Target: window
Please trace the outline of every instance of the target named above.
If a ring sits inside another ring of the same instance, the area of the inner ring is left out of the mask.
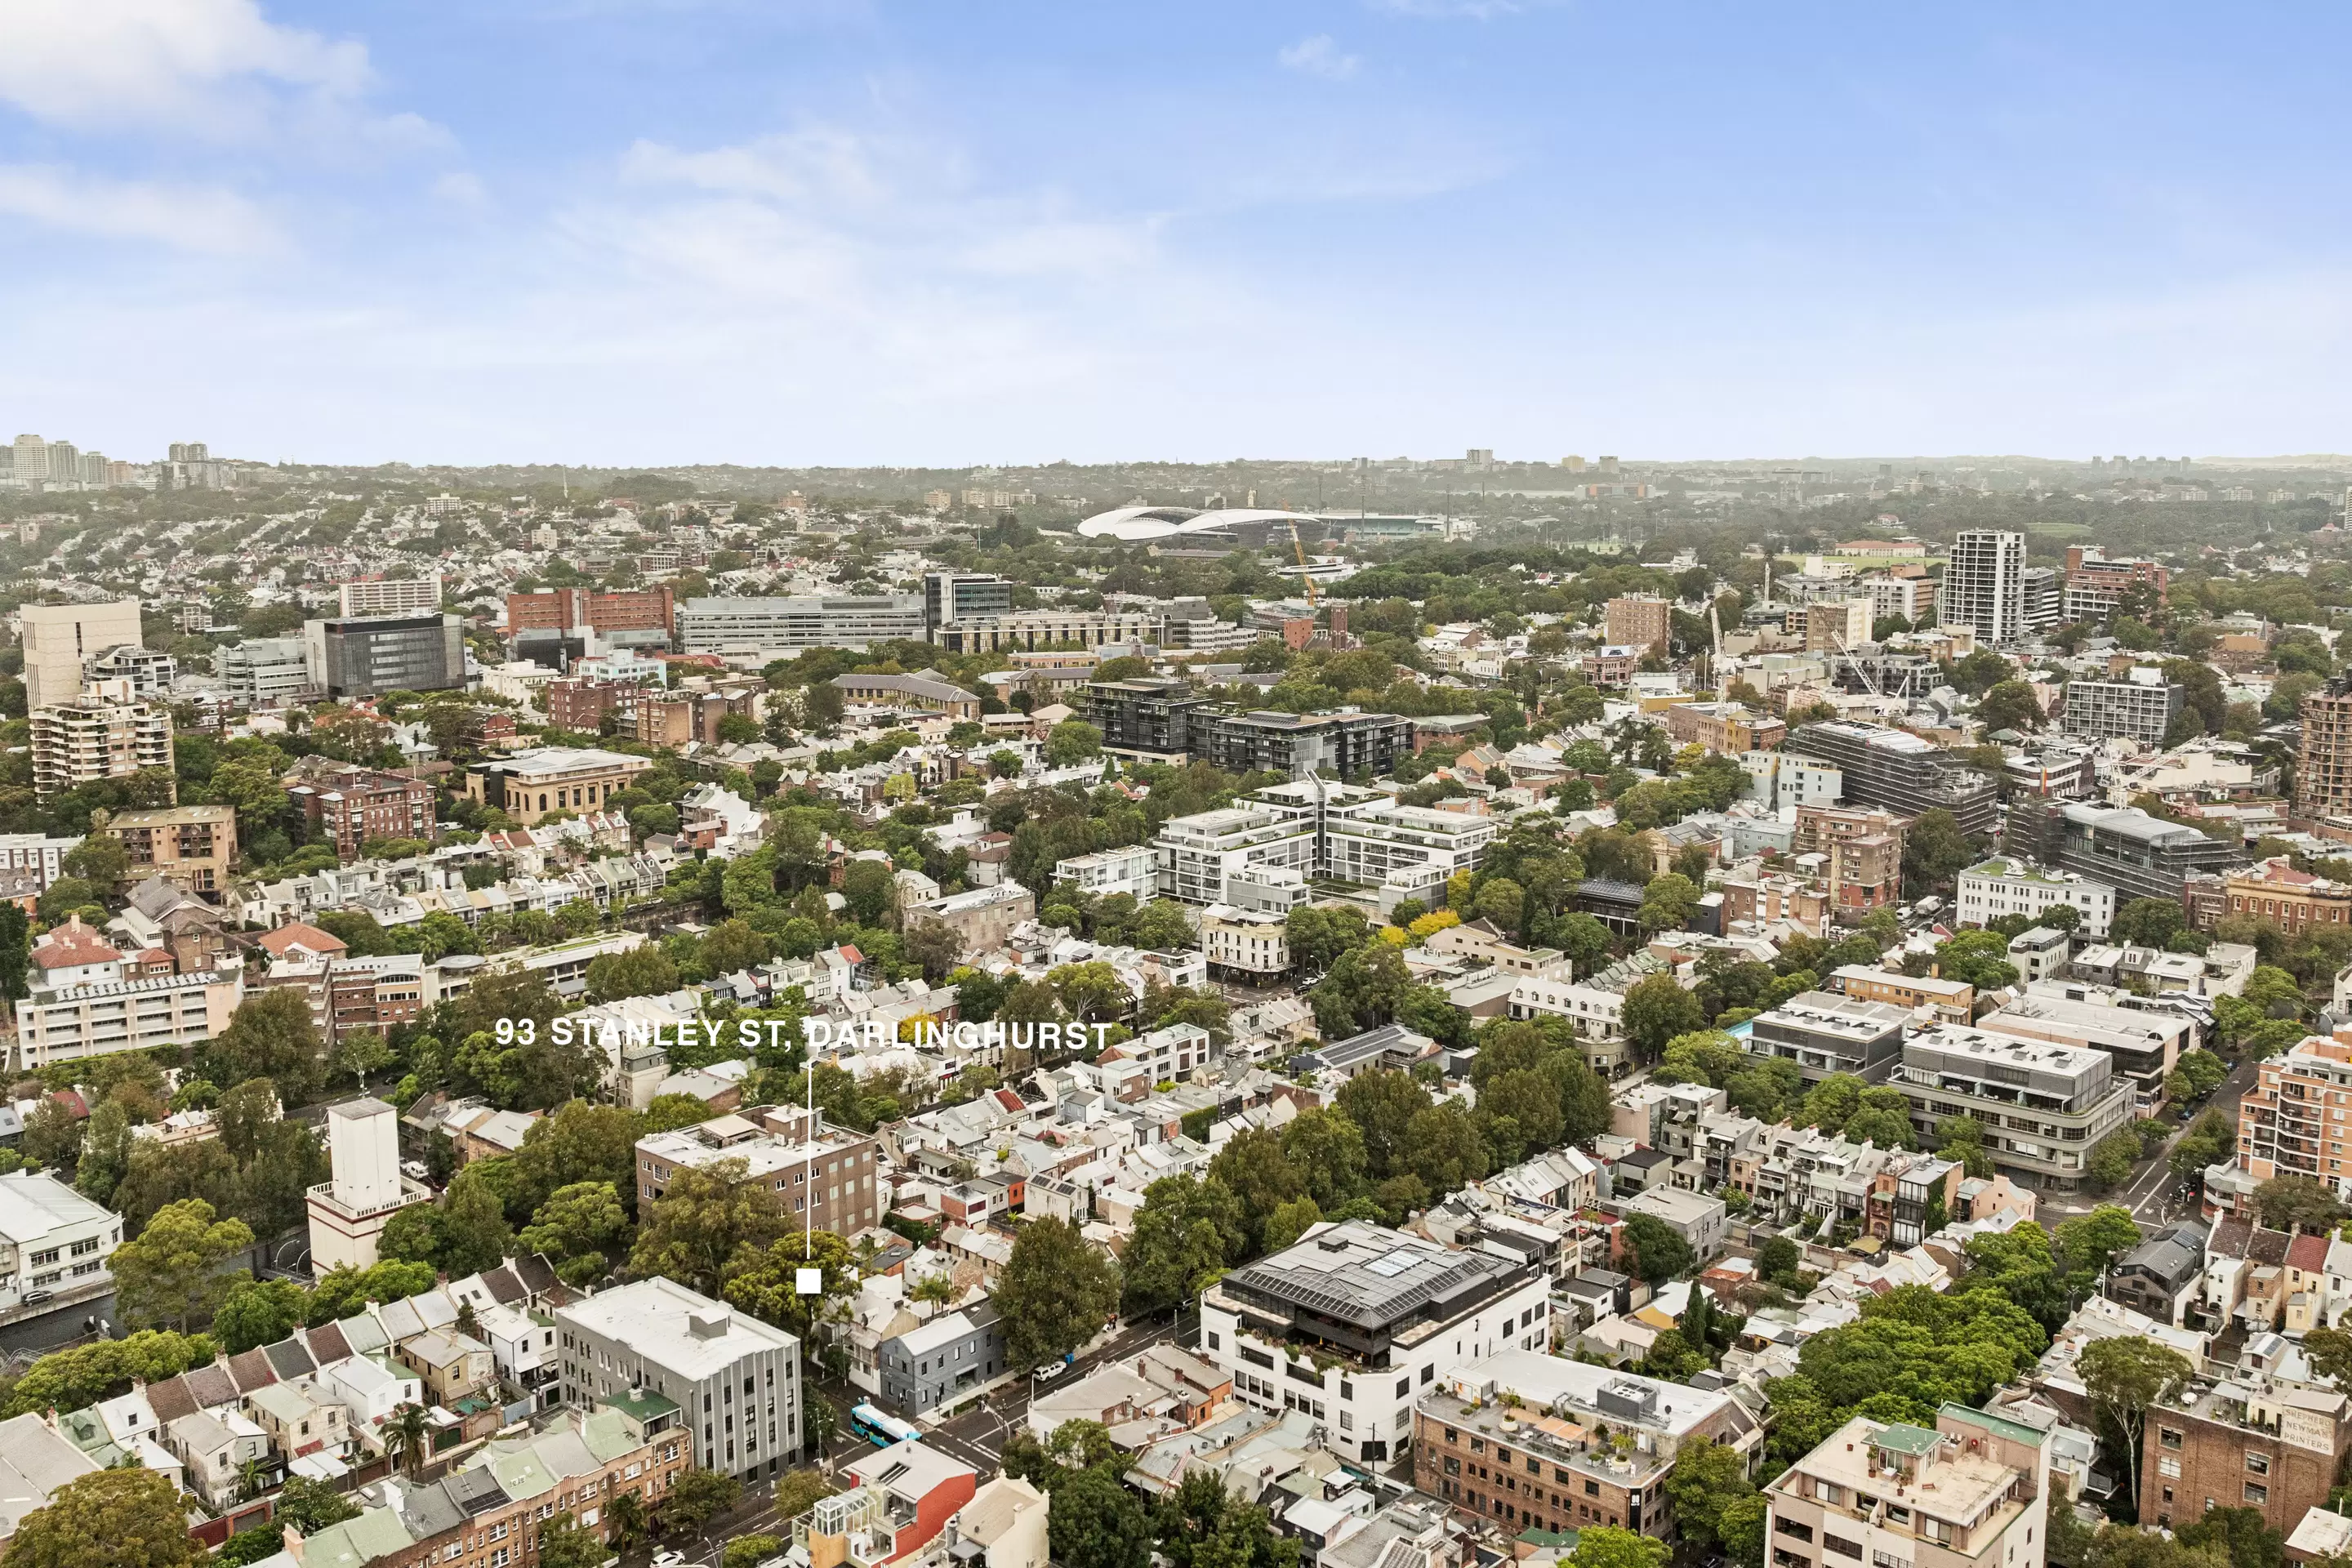
[[[2245,1468],[2251,1473],[2257,1475],[2267,1475],[2272,1465],[2268,1455],[2249,1450],[2244,1457]]]
[[[2159,1444],[2163,1448],[2178,1451],[2183,1447],[2183,1433],[2179,1430],[2159,1427]]]
[[[2179,1458],[2168,1457],[2159,1457],[2159,1474],[2166,1479],[2179,1479],[2181,1472],[2181,1462]]]
[[[1813,1531],[1811,1526],[1787,1517],[1776,1517],[1774,1526],[1776,1533],[1785,1535],[1798,1541],[1809,1543],[1812,1541]]]
[[[1864,1555],[1861,1544],[1823,1531],[1822,1542],[1827,1551],[1860,1561]]]
[[[2250,1505],[2262,1505],[2267,1502],[2267,1489],[2265,1485],[2250,1481],[2243,1485],[2243,1500]]]

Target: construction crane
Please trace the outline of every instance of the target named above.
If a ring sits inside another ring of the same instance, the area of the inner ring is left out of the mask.
[[[1708,618],[1711,639],[1709,657],[1710,672],[1716,676],[1717,711],[1720,719],[1722,708],[1727,701],[1728,669],[1723,667],[1723,647],[1717,605],[1711,598],[1708,606]]]
[[[1317,607],[1319,603],[1318,593],[1297,528],[1295,517],[1288,521],[1288,529],[1310,609]]]

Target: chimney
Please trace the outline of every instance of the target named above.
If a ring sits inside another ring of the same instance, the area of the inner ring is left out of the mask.
[[[290,1524],[282,1528],[282,1546],[286,1553],[299,1564],[304,1561],[305,1540],[300,1531]]]

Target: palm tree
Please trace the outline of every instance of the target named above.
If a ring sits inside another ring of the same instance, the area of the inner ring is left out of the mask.
[[[616,1552],[627,1551],[642,1542],[649,1531],[651,1521],[640,1493],[633,1490],[615,1494],[607,1507],[607,1517],[611,1527],[610,1542]]]
[[[248,1458],[241,1464],[239,1472],[241,1498],[248,1500],[259,1495],[263,1489],[263,1467],[260,1459]]]
[[[404,1470],[412,1479],[420,1475],[428,1458],[425,1441],[428,1422],[425,1409],[415,1403],[403,1402],[386,1420],[384,1427],[387,1453],[399,1457]]]
[[[909,1293],[913,1300],[942,1305],[953,1300],[958,1293],[952,1279],[948,1273],[942,1271],[926,1275],[919,1279]]]

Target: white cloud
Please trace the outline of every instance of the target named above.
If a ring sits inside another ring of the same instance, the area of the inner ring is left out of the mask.
[[[1360,64],[1360,57],[1340,52],[1329,34],[1318,34],[1305,38],[1278,51],[1277,60],[1285,68],[1331,79],[1345,79],[1355,75]]]
[[[155,241],[181,249],[223,255],[249,254],[276,249],[281,240],[274,226],[247,199],[225,190],[121,182],[97,178],[51,165],[0,164],[0,211],[54,229],[115,238]]]
[[[265,114],[273,97],[289,92],[315,99],[349,100],[367,85],[369,70],[364,46],[271,23],[253,0],[7,0],[5,38],[0,40],[0,100],[47,122],[84,129],[135,124],[183,126],[221,134],[249,131]]]
[[[436,200],[462,209],[478,210],[488,205],[488,193],[481,180],[472,173],[458,171],[443,174],[430,184],[429,194]]]

